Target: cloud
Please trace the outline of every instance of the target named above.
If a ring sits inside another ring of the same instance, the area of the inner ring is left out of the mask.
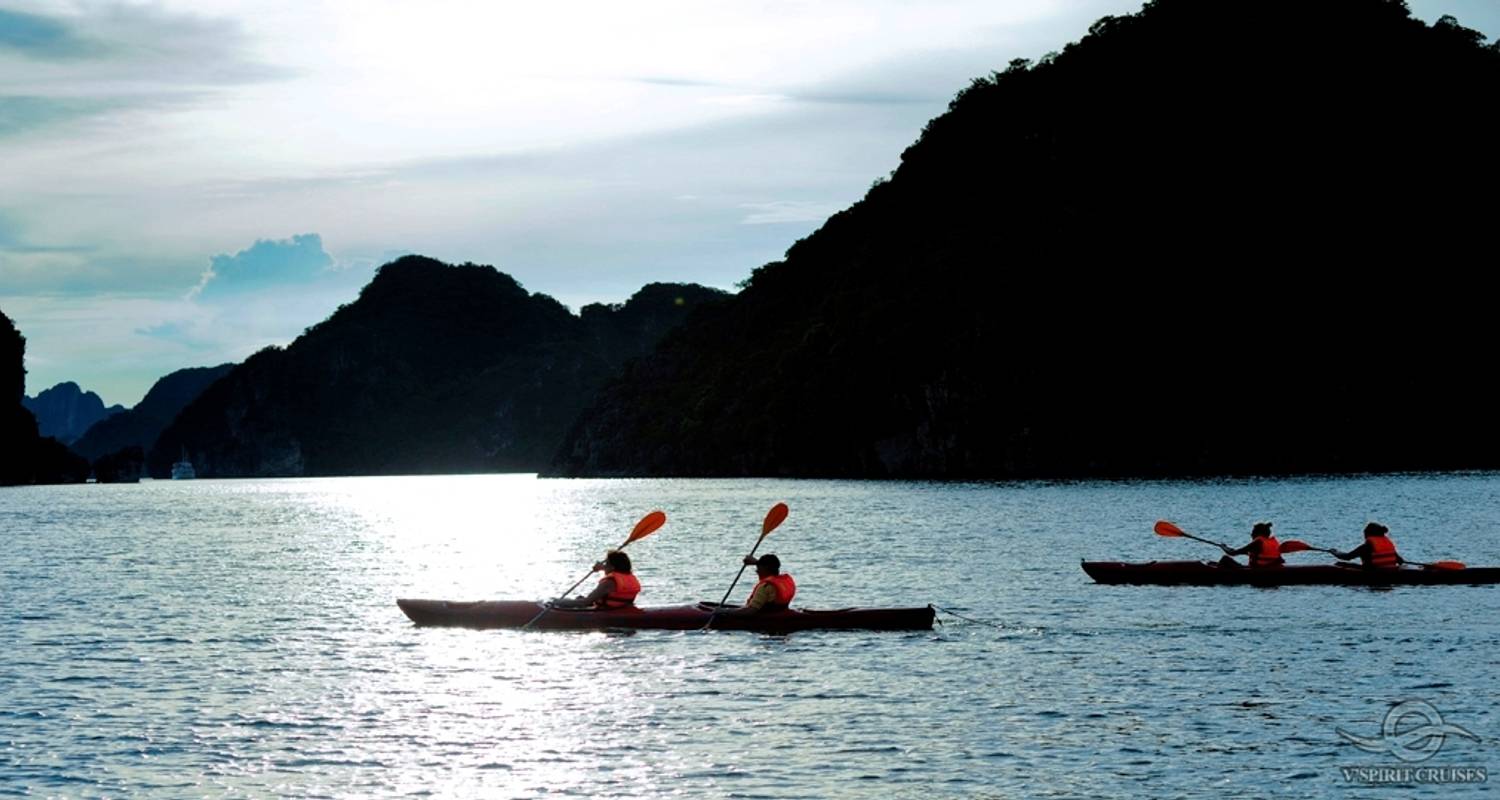
[[[82,246],[61,246],[37,244],[28,240],[23,234],[19,225],[5,215],[0,213],[0,266],[8,266],[7,254],[25,255],[51,253],[81,253],[88,252],[90,248]]]
[[[191,291],[172,300],[100,295],[18,299],[19,308],[49,312],[37,314],[37,330],[60,348],[72,348],[63,358],[42,350],[30,362],[36,380],[51,380],[60,375],[77,379],[78,364],[89,363],[88,374],[109,374],[109,378],[91,377],[84,383],[105,385],[116,396],[131,397],[164,373],[180,367],[238,361],[269,345],[287,345],[310,326],[328,317],[341,304],[351,302],[374,271],[374,266],[340,264],[324,250],[320,234],[307,233],[280,240],[260,240],[237,253],[213,256],[201,283]],[[133,313],[109,317],[110,308],[129,308]],[[124,358],[132,365],[130,371],[114,361]],[[105,367],[100,359],[104,353],[113,366]]]
[[[82,37],[70,25],[53,18],[0,8],[0,49],[11,49],[32,57],[41,58],[71,58],[89,55],[97,51],[97,44]]]
[[[130,104],[118,99],[104,98],[55,98],[32,96],[0,96],[0,137],[16,134],[65,122],[97,116],[125,107]]]
[[[722,88],[725,84],[717,82],[684,78],[658,76],[656,77],[644,77],[632,79],[636,82],[651,86],[659,86],[689,88]]]
[[[315,232],[278,240],[261,240],[234,254],[214,255],[200,281],[174,305],[162,306],[172,312],[151,320],[140,320],[130,327],[128,334],[195,354],[196,361],[237,361],[266,346],[288,344],[307,327],[327,317],[341,304],[353,300],[360,286],[372,275],[374,267],[341,265],[323,249],[322,237]]]
[[[821,222],[841,209],[836,206],[825,203],[801,201],[771,201],[762,203],[744,203],[739,206],[750,211],[741,221],[741,224],[751,225],[816,222]]]
[[[321,236],[315,232],[280,240],[258,240],[252,246],[233,255],[223,254],[212,257],[209,269],[203,273],[200,283],[189,292],[188,298],[214,302],[248,292],[285,288],[293,285],[310,283],[334,266],[334,259],[324,251]]]
[[[230,20],[171,12],[154,5],[92,3],[76,7],[71,14],[32,13],[0,8],[0,138],[74,121],[143,108],[152,109],[198,102],[217,88],[290,77],[291,71],[264,62],[251,55],[251,42],[238,23]]]

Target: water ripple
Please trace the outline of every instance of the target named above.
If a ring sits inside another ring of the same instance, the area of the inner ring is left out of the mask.
[[[8,543],[0,558],[9,611],[0,640],[0,796],[799,797],[1096,797],[1349,796],[1338,767],[1369,762],[1334,733],[1337,728],[1375,737],[1391,703],[1417,696],[1489,742],[1497,738],[1500,591],[1455,587],[1377,592],[1301,586],[1277,591],[1093,586],[1077,567],[1078,558],[1213,558],[1195,545],[1151,536],[1150,522],[1169,515],[1226,538],[1264,516],[1308,539],[1341,547],[1372,514],[1402,533],[1402,551],[1500,564],[1500,479],[1476,475],[1217,483],[914,484],[823,481],[539,481],[522,476],[159,483],[104,493],[97,487],[25,487],[0,492]],[[415,629],[392,606],[394,597],[544,597],[559,590],[648,508],[666,507],[669,527],[632,548],[653,604],[718,599],[770,503],[787,500],[794,514],[772,540],[811,607],[933,603],[961,614],[929,633],[894,634],[846,632],[770,637],[739,633],[664,632],[556,634]],[[1452,740],[1433,762],[1489,764],[1493,745]],[[1480,797],[1480,785],[1403,786],[1402,797]]]

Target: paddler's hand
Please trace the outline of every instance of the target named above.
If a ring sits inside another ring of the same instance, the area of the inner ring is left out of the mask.
[[[592,571],[597,572],[604,571],[606,567],[605,562],[596,562],[593,566]]]
[[[1219,545],[1222,551],[1227,555],[1233,555],[1233,549],[1227,545],[1221,543]]]
[[[742,563],[747,566],[754,566],[758,563],[756,557],[746,555],[744,558]]]

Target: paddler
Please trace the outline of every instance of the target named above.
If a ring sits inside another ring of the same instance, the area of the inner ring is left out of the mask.
[[[764,554],[757,559],[751,556],[746,556],[743,563],[748,566],[755,566],[759,580],[742,608],[724,612],[720,614],[751,614],[766,613],[786,610],[796,591],[796,587],[792,576],[780,573],[781,565],[778,557],[773,554]]]
[[[1374,569],[1395,569],[1405,562],[1399,555],[1393,542],[1387,535],[1388,527],[1373,521],[1364,526],[1364,543],[1349,552],[1331,551],[1336,558],[1347,561],[1359,559],[1365,568]]]
[[[1284,560],[1281,556],[1280,544],[1271,531],[1272,523],[1263,521],[1253,524],[1251,541],[1237,550],[1221,544],[1226,554],[1220,561],[1220,566],[1242,566],[1231,557],[1238,555],[1248,555],[1250,568],[1274,568],[1284,564]]]
[[[633,574],[630,557],[622,551],[612,550],[606,554],[604,560],[594,565],[594,569],[605,573],[591,593],[587,597],[580,596],[570,599],[560,599],[552,603],[552,607],[561,608],[583,609],[588,608],[608,610],[632,607],[641,587],[639,580]]]

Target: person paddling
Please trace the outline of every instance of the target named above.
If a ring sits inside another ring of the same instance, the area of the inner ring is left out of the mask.
[[[723,614],[740,615],[766,613],[786,610],[796,591],[796,586],[792,576],[780,572],[781,567],[779,559],[775,554],[766,554],[757,558],[746,556],[743,563],[747,566],[755,566],[759,580],[742,608],[721,612]]]
[[[1220,566],[1242,566],[1231,557],[1237,555],[1248,555],[1250,568],[1269,568],[1278,567],[1284,564],[1279,542],[1271,532],[1272,523],[1263,521],[1254,524],[1251,531],[1252,540],[1244,546],[1234,550],[1221,544],[1226,554],[1220,561]]]
[[[1349,552],[1331,551],[1336,558],[1346,561],[1359,559],[1366,569],[1395,569],[1405,562],[1398,553],[1392,540],[1387,536],[1388,528],[1380,523],[1371,521],[1364,529],[1365,542]]]
[[[632,607],[641,587],[639,580],[633,574],[631,560],[627,554],[617,549],[607,553],[603,562],[596,564],[594,568],[605,573],[591,593],[586,597],[581,596],[570,599],[559,599],[551,605],[556,608],[611,610]]]

